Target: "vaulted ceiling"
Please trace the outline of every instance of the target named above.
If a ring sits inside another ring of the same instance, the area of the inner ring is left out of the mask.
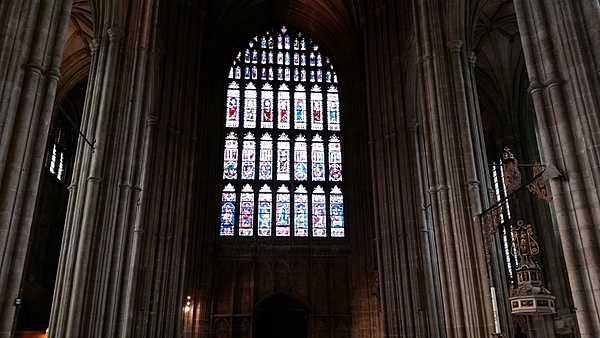
[[[57,95],[58,102],[73,88],[81,81],[87,78],[91,59],[91,46],[94,35],[92,13],[89,0],[75,0],[73,4],[70,21],[67,31],[63,61],[61,68],[61,81]]]
[[[473,48],[476,58],[476,77],[481,111],[485,128],[490,142],[504,142],[515,135],[515,128],[521,124],[528,108],[528,97],[527,90],[528,82],[516,17],[512,0],[480,0],[480,8],[472,34]]]

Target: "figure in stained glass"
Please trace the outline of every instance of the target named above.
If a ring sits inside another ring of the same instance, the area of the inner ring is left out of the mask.
[[[251,186],[248,184],[244,186],[240,195],[240,208],[239,231],[239,236],[253,236],[253,228],[254,206],[254,194]]]
[[[304,136],[300,135],[296,139],[294,147],[294,178],[299,181],[304,181],[308,179],[307,168],[308,157],[307,154],[307,145]]]
[[[325,195],[323,189],[318,185],[314,190],[312,196],[312,217],[313,237],[327,237],[326,223],[327,225],[326,214],[326,202]]]
[[[336,186],[331,190],[330,199],[330,209],[331,231],[331,237],[344,237],[344,219],[343,200],[343,196],[341,190]]]
[[[264,180],[268,180],[272,179],[272,172],[273,148],[272,139],[270,135],[267,133],[262,136],[260,144],[260,154],[259,175],[259,179]]]
[[[312,181],[325,181],[324,152],[324,146],[321,138],[318,134],[313,138],[311,159],[312,161]]]
[[[258,211],[258,236],[271,236],[271,230],[272,208],[272,196],[271,189],[265,184],[261,189],[259,194]]]
[[[241,171],[242,178],[247,180],[254,179],[255,171],[255,144],[254,137],[252,133],[248,133],[244,138],[242,152],[242,173]]]
[[[235,207],[236,195],[233,186],[229,183],[224,189],[222,195],[221,211],[221,215],[220,236],[233,236],[234,234],[235,214],[236,216]]]
[[[308,222],[309,224],[308,215],[308,197],[306,189],[301,185],[296,189],[294,196],[294,235],[298,237],[308,237]]]
[[[286,187],[282,185],[277,191],[276,204],[276,236],[290,236],[290,196],[289,191]]]
[[[282,134],[278,139],[277,146],[277,180],[283,181],[290,179],[290,144],[289,139],[286,134]]]
[[[223,178],[229,180],[237,178],[237,170],[238,148],[238,142],[237,137],[235,133],[231,132],[227,137],[225,141],[224,160]]]
[[[283,129],[290,129],[289,106],[289,99],[290,95],[287,86],[283,85],[279,87],[278,100],[278,128]]]
[[[322,104],[322,93],[316,90],[320,89],[316,86],[312,88],[311,97],[311,122],[312,130],[323,130]]]

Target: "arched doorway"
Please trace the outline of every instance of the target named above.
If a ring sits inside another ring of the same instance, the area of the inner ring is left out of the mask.
[[[276,294],[265,299],[258,303],[256,307],[255,317],[256,321],[256,338],[304,338],[308,337],[308,311],[306,307],[296,300],[286,295],[280,294]]]

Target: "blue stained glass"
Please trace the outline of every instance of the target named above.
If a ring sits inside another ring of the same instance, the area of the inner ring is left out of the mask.
[[[221,217],[220,236],[234,236],[234,229],[236,210],[235,204],[236,198],[235,191],[232,185],[230,183],[224,188],[222,196],[221,213]]]
[[[290,196],[289,191],[286,187],[282,185],[277,191],[276,204],[276,236],[290,236]]]
[[[223,179],[237,179],[238,154],[238,143],[236,133],[232,132],[226,137],[225,144],[224,156]]]
[[[343,200],[343,196],[341,190],[336,186],[331,190],[330,201],[330,208],[331,230],[331,237],[344,237],[344,219]]]
[[[298,237],[308,237],[308,197],[306,189],[301,185],[296,189],[294,196],[294,235]]]
[[[259,208],[258,215],[258,236],[271,236],[272,209],[272,196],[271,189],[265,184],[261,189],[259,194],[258,207]]]
[[[253,227],[254,205],[254,194],[252,189],[249,184],[242,189],[242,193],[240,195],[240,207],[239,230],[239,236],[253,236]]]
[[[313,237],[326,237],[327,233],[326,228],[327,221],[326,220],[326,204],[325,195],[323,189],[318,185],[314,190],[312,196],[312,217]]]
[[[306,94],[302,85],[298,85],[295,90],[294,99],[294,125],[296,129],[300,129],[304,130],[307,128],[306,109]]]
[[[327,111],[328,129],[334,131],[339,131],[340,129],[339,103],[338,98],[337,90],[331,86],[327,94]]]

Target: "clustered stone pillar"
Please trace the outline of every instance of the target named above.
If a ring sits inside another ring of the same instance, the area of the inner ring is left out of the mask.
[[[486,186],[487,176],[477,99],[469,56],[465,48],[466,37],[459,18],[466,14],[458,12],[460,1],[441,4],[435,1],[414,1],[414,17],[418,55],[420,60],[420,89],[424,98],[424,106],[420,108],[424,143],[422,161],[429,193],[432,229],[437,263],[436,271],[439,275],[439,286],[442,300],[438,306],[442,309],[440,335],[447,337],[489,337],[494,330],[488,270],[486,264],[484,245],[484,230],[477,219],[486,200],[486,193],[482,186]],[[456,21],[444,22],[444,16],[455,17]]]
[[[558,168],[563,173],[562,177],[551,181],[554,208],[562,245],[581,338],[600,337],[600,132],[599,116],[600,106],[600,83],[597,72],[600,58],[598,33],[600,29],[600,7],[596,1],[574,1],[514,0],[515,7],[530,83],[530,93],[534,103],[545,162]]]
[[[417,190],[413,181],[417,174],[414,160],[416,156],[412,136],[406,131],[414,125],[413,115],[403,110],[402,77],[393,74],[402,74],[404,64],[403,53],[408,47],[405,42],[406,26],[402,25],[407,18],[404,5],[397,1],[369,2],[364,1],[360,9],[364,20],[363,42],[365,53],[367,116],[368,120],[372,193],[374,213],[373,218],[373,229],[377,250],[379,289],[385,337],[437,337],[435,332],[436,318],[431,312],[431,306],[428,302],[427,283],[423,283],[424,271],[428,269],[423,253],[419,224],[420,216],[415,202]]]
[[[25,266],[27,252],[42,169],[62,57],[72,0],[52,0],[34,1],[6,0],[0,3],[0,337],[11,337],[18,309],[15,303],[18,299]]]
[[[190,179],[190,167],[194,162],[189,150],[191,136],[181,126],[193,124],[183,118],[175,121],[157,111],[159,75],[157,43],[158,0],[137,0],[132,2],[102,1],[95,2],[95,41],[81,129],[92,146],[80,139],[76,155],[49,329],[49,337],[159,337],[176,336],[180,329],[182,284],[188,208]]]

